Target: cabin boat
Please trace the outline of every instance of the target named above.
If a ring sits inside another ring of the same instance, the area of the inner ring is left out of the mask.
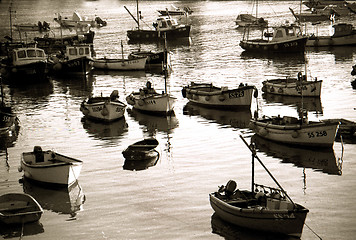
[[[31,195],[22,193],[7,193],[9,194],[4,194],[0,196],[0,222],[7,224],[22,224],[26,223],[35,222],[41,218],[43,211],[42,207],[40,205]]]
[[[274,233],[287,236],[300,238],[302,233],[306,217],[309,210],[303,206],[294,202],[273,176],[256,154],[255,149],[251,146],[243,139],[245,143],[252,152],[252,179],[251,190],[243,190],[237,189],[237,183],[233,180],[229,180],[225,186],[220,186],[218,191],[209,194],[210,204],[214,211],[222,220],[240,227],[265,232]],[[280,188],[275,188],[254,183],[254,160],[257,159],[278,186]]]
[[[153,23],[154,29],[140,29],[139,27],[133,30],[128,30],[127,35],[130,41],[151,41],[164,40],[165,36],[167,40],[175,40],[181,38],[189,38],[191,26],[189,25],[178,24],[177,20],[168,16],[162,16],[157,18],[156,22]]]
[[[53,69],[53,73],[58,74],[81,74],[85,75],[89,73],[92,68],[94,60],[92,57],[93,55],[93,46],[90,44],[82,44],[78,45],[66,45],[66,49],[64,53],[62,53],[52,56],[52,61],[54,62]]]
[[[262,88],[262,92],[272,94],[287,96],[292,96],[315,97],[320,97],[321,92],[322,80],[307,80],[306,74],[303,77],[302,72],[299,72],[297,78],[291,78],[289,77],[285,78],[273,79],[267,80],[262,82],[263,87]]]
[[[290,11],[297,21],[302,22],[309,22],[328,21],[333,21],[331,20],[336,18],[334,17],[338,17],[338,14],[334,11],[322,11],[312,10],[311,12],[295,13],[293,9],[291,8],[289,8]]]
[[[250,27],[267,28],[268,26],[268,21],[263,19],[262,17],[259,18],[254,16],[251,14],[240,14],[236,17],[235,21],[236,25],[240,27]]]
[[[263,31],[261,38],[249,39],[250,28],[248,27],[244,29],[243,39],[241,40],[239,45],[246,51],[261,52],[261,53],[266,52],[304,52],[307,39],[307,37],[302,35],[300,27],[294,24],[285,24],[278,27],[273,28],[273,31],[270,33],[268,28],[267,31]]]
[[[192,82],[190,85],[183,87],[182,92],[183,97],[188,99],[192,103],[203,105],[207,107],[224,108],[230,109],[235,108],[251,108],[252,96],[254,90],[257,95],[257,90],[255,86],[251,86],[242,84],[237,88],[232,89],[228,89],[228,87],[217,87],[212,84],[202,83],[196,83]]]
[[[83,162],[80,160],[69,157],[55,152],[50,150],[42,151],[42,148],[39,146],[35,146],[33,152],[23,152],[21,160],[19,170],[24,172],[24,177],[31,180],[50,185],[61,186],[69,186],[78,181]]]
[[[117,90],[114,90],[109,97],[97,96],[99,97],[91,97],[83,101],[80,107],[80,111],[87,117],[90,119],[102,121],[107,122],[111,122],[123,118],[126,106],[126,105],[118,99],[119,95]]]
[[[352,24],[345,23],[341,23],[333,25],[334,30],[334,34],[331,36],[318,36],[314,35],[314,34],[309,37],[306,43],[307,48],[308,47],[316,47],[335,46],[339,46],[356,45],[356,30],[353,26]]]
[[[11,50],[10,54],[7,59],[5,59],[3,70],[3,74],[5,79],[9,79],[14,82],[29,83],[35,82],[39,82],[47,80],[47,76],[49,70],[50,64],[44,50],[40,48],[34,47],[21,47],[19,48],[15,48]]]
[[[250,122],[249,128],[253,130],[257,135],[266,139],[291,145],[295,145],[307,147],[317,147],[332,148],[339,126],[339,122],[310,121],[306,117],[304,111],[301,111],[299,119],[295,117],[287,116],[279,117],[281,116],[266,117],[251,119]]]

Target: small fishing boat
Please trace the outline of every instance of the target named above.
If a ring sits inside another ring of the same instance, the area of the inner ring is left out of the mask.
[[[24,171],[24,177],[39,182],[61,186],[69,186],[78,181],[83,162],[80,160],[69,157],[55,152],[50,150],[46,151],[42,151],[42,148],[39,146],[35,146],[33,152],[23,152],[21,160],[21,166],[19,167],[19,171]]]
[[[243,37],[239,45],[246,51],[253,51],[262,53],[265,52],[304,52],[307,39],[307,37],[302,34],[300,27],[294,24],[285,24],[273,28],[271,32],[268,28],[263,30],[263,33],[260,38],[250,39],[249,37],[250,31],[250,27],[244,28],[244,32]]]
[[[253,146],[249,146],[245,140],[240,136],[251,151],[253,160],[252,163],[252,185],[251,190],[242,190],[236,189],[237,185],[235,181],[229,180],[225,186],[221,186],[218,191],[209,194],[210,202],[211,206],[215,212],[222,220],[241,227],[251,229],[258,231],[276,233],[296,237],[301,237],[306,217],[309,210],[303,206],[294,202],[273,176],[256,154],[255,150]],[[254,181],[254,159],[257,159],[278,186],[277,188],[256,184]]]
[[[258,135],[266,139],[286,144],[303,146],[306,147],[321,147],[330,148],[333,146],[339,124],[338,122],[309,121],[308,120],[304,111],[301,111],[299,119],[295,117],[287,116],[282,117],[278,116],[257,118],[250,120],[250,128]]]
[[[126,105],[118,99],[119,95],[117,90],[113,90],[109,97],[97,96],[99,97],[90,97],[82,102],[80,107],[80,111],[87,117],[91,119],[100,121],[109,122],[117,120],[124,117],[124,113],[125,111]]]
[[[85,17],[84,19],[78,12],[75,11],[72,16],[72,17],[73,18],[63,17],[59,14],[58,13],[58,17],[54,18],[54,21],[58,23],[61,27],[66,28],[74,28],[83,26],[98,27],[96,28],[102,27],[107,25],[107,22],[103,20],[99,17],[95,17],[93,20],[89,20]]]
[[[290,11],[297,21],[302,22],[309,22],[328,21],[332,21],[332,19],[334,19],[339,15],[335,12],[325,11],[319,11],[315,10],[315,9],[310,12],[307,12],[295,13],[293,9],[291,8],[289,8]]]
[[[134,51],[132,52],[128,55],[128,59],[132,60],[135,59],[140,59],[146,57],[147,57],[146,62],[146,66],[145,64],[146,69],[152,67],[162,67],[162,66],[167,58],[167,63],[171,62],[170,61],[170,54],[166,51],[152,52],[154,51],[145,51],[137,50],[139,51]]]
[[[19,193],[7,193],[9,194],[4,194],[0,196],[0,221],[6,224],[21,224],[38,221],[42,217],[43,210],[39,203],[31,196],[27,194]]]
[[[89,73],[92,68],[94,60],[92,59],[93,53],[93,48],[92,44],[79,44],[77,45],[65,45],[66,49],[64,53],[54,55],[51,59],[54,63],[52,69],[54,74],[63,75],[74,74],[85,75]]]
[[[347,119],[341,118],[337,118],[335,119],[326,119],[322,120],[323,122],[332,123],[340,123],[339,128],[337,134],[337,138],[341,138],[339,137],[346,138],[355,138],[356,140],[356,122]]]
[[[34,31],[45,32],[50,30],[50,24],[45,21],[43,23],[40,21],[39,20],[37,24],[15,24],[14,27],[19,31],[23,31],[25,32],[30,31]]]
[[[334,30],[334,34],[330,36],[318,36],[314,34],[309,37],[306,44],[307,47],[315,47],[336,46],[341,46],[356,45],[356,30],[353,26],[352,24],[344,23],[341,23],[333,25]]]
[[[183,87],[182,92],[183,97],[188,99],[191,102],[209,107],[224,108],[229,108],[227,109],[236,108],[251,108],[252,96],[254,90],[255,92],[255,97],[257,97],[258,93],[255,86],[246,85],[242,84],[237,88],[232,89],[228,89],[228,87],[217,87],[212,84],[202,83],[197,83],[191,82],[191,84],[187,86]]]
[[[331,5],[344,6],[347,4],[349,4],[344,0],[304,0],[306,1],[302,1],[302,5],[303,4],[309,8],[312,9],[322,9],[326,7],[327,6]]]
[[[143,70],[145,69],[147,57],[135,58],[130,59],[116,58],[109,58],[103,57],[105,58],[95,58],[94,61],[93,65],[95,69],[116,70],[126,71],[131,70]]]
[[[125,159],[128,160],[134,160],[138,161],[147,160],[158,158],[159,154],[155,149],[158,145],[159,144],[157,140],[153,138],[149,138],[137,142],[127,147],[122,153]]]
[[[2,73],[5,79],[9,81],[9,83],[17,82],[22,83],[28,83],[39,82],[47,80],[50,64],[44,50],[35,46],[36,47],[23,47],[15,48],[10,51],[10,55],[7,57],[3,63],[3,68]]]
[[[247,13],[245,14],[240,14],[236,17],[235,22],[237,26],[242,27],[251,27],[266,28],[268,25],[268,21],[261,17],[259,18]]]
[[[315,97],[320,97],[321,92],[322,80],[318,80],[316,79],[311,81],[307,80],[307,76],[302,74],[302,72],[298,72],[297,78],[289,78],[291,77],[274,79],[267,80],[262,82],[263,86],[262,88],[262,92],[272,94],[288,96],[292,96]]]
[[[140,19],[142,19],[141,13],[138,9],[138,0],[137,1],[137,14],[136,18],[124,5],[124,7],[135,21],[137,23],[137,27],[135,29],[127,31],[127,36],[131,42],[140,41],[146,42],[147,41],[154,41],[167,39],[168,40],[175,40],[179,38],[189,38],[190,34],[191,26],[189,25],[178,24],[177,20],[169,16],[161,16],[157,18],[157,20],[153,24],[154,29],[141,29],[140,23]]]
[[[135,57],[124,58],[123,47],[122,41],[121,40],[121,45],[122,57],[120,58],[98,58],[94,59],[94,68],[98,69],[113,70],[119,70],[123,71],[134,70],[144,70],[145,68],[148,55],[144,56],[140,56],[140,57],[136,55]]]
[[[193,10],[188,7],[186,7],[180,8],[173,5],[170,5],[175,9],[168,9],[168,8],[160,10],[157,10],[160,15],[165,16],[176,16],[185,15],[189,15],[193,13]]]

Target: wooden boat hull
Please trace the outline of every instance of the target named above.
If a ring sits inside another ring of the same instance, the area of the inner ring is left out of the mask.
[[[280,142],[285,144],[298,145],[310,147],[332,147],[336,136],[339,124],[338,122],[327,123],[323,122],[310,122],[307,124],[301,124],[298,122],[282,125],[284,124],[275,124],[272,120],[264,119],[255,120],[251,118],[249,127],[258,135],[262,137],[273,141]]]
[[[290,79],[286,78],[288,79],[276,79],[264,81],[261,83],[263,84],[262,91],[265,93],[288,96],[293,96],[314,97],[320,97],[321,91],[322,82],[321,80],[317,81],[298,81],[298,79]]]
[[[169,59],[169,55],[168,52],[164,51],[159,52],[143,51],[136,51],[131,53],[130,54],[128,58],[131,59],[135,59],[145,57],[147,57],[146,62],[146,68],[150,66],[158,66],[162,67],[163,63],[166,58],[168,63],[169,62],[168,57]]]
[[[268,26],[268,21],[266,21],[262,18],[258,18],[250,14],[239,14],[236,19],[235,22],[239,27],[251,27],[264,28]]]
[[[124,71],[131,70],[143,70],[145,69],[146,61],[147,57],[140,57],[142,58],[128,59],[107,59],[105,58],[95,59],[93,64],[94,68],[98,69],[115,70],[120,70]]]
[[[160,114],[167,114],[172,112],[174,107],[174,104],[176,100],[176,98],[171,96],[168,94],[156,94],[144,96],[141,96],[140,93],[131,93],[126,99],[126,101],[136,109],[141,111]]]
[[[272,232],[297,237],[301,236],[306,216],[307,216],[308,210],[299,205],[298,205],[302,210],[295,210],[277,209],[273,210],[265,209],[246,209],[234,206],[216,197],[215,193],[211,193],[209,196],[211,206],[215,212],[219,217],[225,221],[241,227],[252,229],[260,231]]]
[[[124,117],[124,114],[126,106],[125,104],[118,100],[111,101],[107,96],[107,98],[103,97],[94,97],[82,102],[80,109],[83,114],[87,117],[91,119],[96,120],[107,122],[115,121]]]
[[[264,40],[257,39],[259,40],[242,40],[240,41],[240,45],[243,49],[247,51],[268,52],[302,52],[305,50],[306,40],[307,42],[307,37],[301,37],[293,39],[292,39],[279,42],[276,42]]]
[[[191,26],[189,25],[185,25],[187,26],[183,26],[172,29],[162,31],[152,30],[129,30],[127,31],[127,35],[130,41],[151,41],[164,40],[164,36],[166,35],[166,39],[169,40],[173,40],[179,38],[187,38],[190,36],[190,32]]]
[[[16,123],[17,119],[16,114],[13,113],[11,107],[0,107],[0,133],[6,132],[8,130]]]
[[[254,86],[242,86],[238,88],[229,90],[224,88],[219,88],[215,87],[211,84],[199,84],[193,83],[189,86],[183,87],[182,92],[183,97],[187,98],[190,102],[208,107],[221,108],[226,108],[230,109],[235,108],[250,108],[251,106],[253,91],[257,91]]]
[[[33,197],[27,194],[14,193],[4,194],[4,195],[0,196],[0,221],[6,224],[20,224],[38,221],[41,218],[43,211],[42,207],[39,204]]]
[[[48,184],[52,184],[65,186],[69,186],[76,182],[80,174],[82,166],[82,161],[72,158],[50,151],[44,151],[43,154],[44,158],[43,162],[38,160],[36,156],[35,152],[23,152],[21,162],[21,167],[20,171],[24,170],[24,177],[28,178],[32,180]]]
[[[48,80],[49,64],[47,62],[43,61],[37,61],[39,62],[28,63],[30,64],[16,65],[9,65],[4,68],[5,72],[4,73],[4,78],[9,81],[9,83],[13,82],[20,83],[25,83],[42,82],[46,80]]]

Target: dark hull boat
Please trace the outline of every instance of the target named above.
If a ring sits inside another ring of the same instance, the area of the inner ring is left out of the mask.
[[[127,35],[130,41],[151,41],[164,40],[164,36],[166,36],[167,40],[181,38],[187,38],[190,36],[190,32],[191,26],[187,25],[183,25],[185,26],[178,27],[174,29],[160,30],[162,31],[154,30],[146,30],[142,29],[134,30],[129,30],[127,31]]]
[[[157,140],[153,138],[149,138],[151,139],[145,139],[141,141],[139,141],[131,145],[122,152],[123,155],[126,160],[139,160],[137,161],[148,160],[157,159],[159,155],[159,154],[155,149],[158,145],[159,144]]]

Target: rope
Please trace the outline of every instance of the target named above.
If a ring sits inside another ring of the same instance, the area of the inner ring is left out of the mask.
[[[310,228],[312,227],[310,227],[305,223],[306,226],[311,230],[313,234],[317,236],[320,240],[322,240],[322,239],[315,231]]]

